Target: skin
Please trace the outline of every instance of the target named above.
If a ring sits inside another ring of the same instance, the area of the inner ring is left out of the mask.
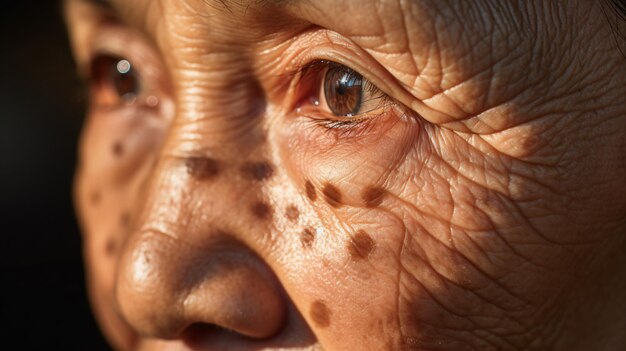
[[[74,194],[82,227],[92,305],[104,332],[117,350],[616,350],[626,348],[626,138],[626,61],[616,45],[604,2],[587,0],[537,1],[373,1],[310,1],[114,0],[112,10],[80,0],[68,0],[66,10],[76,60],[86,76],[95,53],[104,51],[129,60],[140,73],[142,87],[136,101],[110,105],[95,88],[81,144]],[[291,73],[312,60],[330,60],[355,69],[393,100],[382,113],[363,115],[367,122],[338,129],[313,122],[331,114],[321,106],[317,111],[297,109],[299,82]]]

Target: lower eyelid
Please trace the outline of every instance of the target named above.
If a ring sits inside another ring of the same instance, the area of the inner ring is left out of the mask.
[[[301,137],[307,139],[307,143],[323,152],[330,152],[332,148],[341,147],[351,148],[360,145],[374,145],[381,141],[381,137],[397,123],[401,121],[400,117],[394,112],[388,110],[367,118],[362,118],[348,121],[303,117],[304,128],[301,131]]]

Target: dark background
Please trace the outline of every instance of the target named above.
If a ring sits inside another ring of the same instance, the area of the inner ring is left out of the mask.
[[[96,326],[87,302],[81,253],[81,242],[71,202],[71,181],[76,158],[76,146],[86,99],[80,82],[76,76],[63,23],[60,1],[0,1],[0,148],[2,157],[0,167],[0,200],[3,226],[0,256],[2,260],[1,307],[2,325],[0,329],[4,342],[15,341],[14,350],[109,350]]]

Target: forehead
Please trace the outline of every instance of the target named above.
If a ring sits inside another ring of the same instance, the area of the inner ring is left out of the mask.
[[[306,23],[334,30],[346,36],[357,34],[361,36],[380,35],[387,27],[391,28],[400,23],[404,14],[402,2],[393,0],[221,0],[67,0],[71,1],[86,1],[112,9],[129,24],[136,26],[153,36],[163,36],[163,30],[178,32],[185,31],[191,36],[211,37],[216,35],[231,36],[242,33],[262,35],[292,29],[299,30],[297,24]]]

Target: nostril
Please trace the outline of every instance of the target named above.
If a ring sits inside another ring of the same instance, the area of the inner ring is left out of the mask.
[[[184,342],[186,344],[192,349],[201,345],[203,341],[214,336],[214,335],[227,329],[216,326],[218,325],[207,323],[194,323],[182,332],[181,338]]]
[[[217,340],[216,339],[232,338],[243,339],[247,338],[247,337],[236,332],[219,326],[214,324],[206,323],[194,323],[187,328],[182,334],[180,338],[186,346],[193,350],[201,350],[206,349],[206,346],[214,344]]]
[[[253,341],[266,340],[271,337],[263,338],[255,338],[215,324],[207,323],[194,323],[184,330],[179,339],[191,350],[202,350],[213,349],[218,345],[231,345],[235,344],[240,345]]]

